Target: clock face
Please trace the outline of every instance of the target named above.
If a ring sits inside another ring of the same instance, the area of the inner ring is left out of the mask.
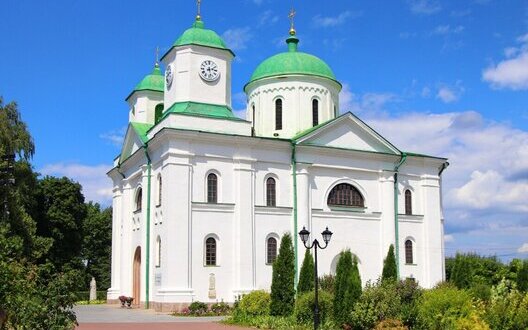
[[[168,65],[165,71],[165,78],[167,89],[168,89],[171,87],[173,79],[173,74],[172,65]]]
[[[216,81],[220,76],[220,72],[218,67],[216,63],[210,60],[206,60],[201,63],[199,74],[201,78],[206,81],[211,82]]]

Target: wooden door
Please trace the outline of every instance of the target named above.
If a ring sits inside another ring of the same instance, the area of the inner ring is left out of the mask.
[[[140,286],[141,276],[140,278],[141,266],[141,248],[138,246],[136,249],[134,256],[133,267],[133,299],[134,297],[133,304],[139,307],[140,303],[140,294],[141,290]]]

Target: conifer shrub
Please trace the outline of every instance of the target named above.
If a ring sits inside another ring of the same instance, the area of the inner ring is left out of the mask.
[[[268,315],[270,311],[270,307],[271,299],[270,294],[263,290],[256,290],[258,291],[253,291],[243,296],[241,300],[237,303],[234,312],[235,316],[253,317],[258,316],[263,316]]]
[[[310,251],[306,248],[305,254],[302,265],[300,270],[299,281],[297,288],[297,294],[308,292],[314,290],[314,261]]]
[[[387,256],[384,261],[384,263],[382,273],[382,281],[389,281],[396,282],[397,280],[397,268],[395,255],[394,250],[394,246],[391,244],[388,251]]]
[[[300,294],[297,299],[295,305],[295,310],[294,314],[297,321],[303,323],[312,323],[314,314],[315,295],[315,291],[313,289],[312,291]],[[318,303],[321,323],[324,323],[327,319],[331,318],[333,309],[332,296],[330,293],[320,290],[319,289]]]
[[[270,314],[274,316],[287,316],[292,315],[295,301],[295,289],[294,285],[295,271],[295,260],[291,234],[287,233],[282,236],[280,247],[279,254],[273,264],[273,269],[271,289],[271,295]]]
[[[361,282],[357,268],[357,261],[353,259],[350,250],[346,250],[341,252],[336,269],[335,288],[333,306],[334,319],[337,325],[342,325],[346,323],[355,303],[361,294]]]

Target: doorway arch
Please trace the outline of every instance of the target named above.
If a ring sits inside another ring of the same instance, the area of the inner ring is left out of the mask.
[[[341,253],[339,253],[333,258],[331,263],[330,266],[330,275],[336,275],[336,272],[337,264],[341,255]],[[358,265],[358,269],[360,272],[361,275],[361,268],[360,270],[361,261],[357,256],[356,254],[352,253],[352,258],[357,260]]]
[[[141,280],[140,274],[141,270],[141,248],[142,247],[138,246],[135,251],[133,263],[133,290],[132,295],[134,299],[133,302],[134,305],[139,306],[140,304],[140,300],[141,286],[140,288]]]

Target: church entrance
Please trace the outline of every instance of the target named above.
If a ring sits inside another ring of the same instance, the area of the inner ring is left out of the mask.
[[[140,285],[141,281],[140,277],[141,271],[141,247],[138,246],[135,251],[133,265],[133,292],[132,292],[134,300],[133,299],[133,304],[139,307],[140,303],[140,291],[141,293]]]

